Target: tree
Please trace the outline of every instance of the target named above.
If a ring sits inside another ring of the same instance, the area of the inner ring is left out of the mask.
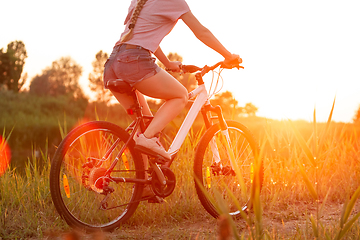
[[[79,79],[82,73],[82,67],[69,57],[63,57],[58,60],[53,62],[51,66],[42,71],[42,74],[34,77],[31,82],[30,87],[30,93],[38,95],[58,96],[61,95],[68,95],[72,96],[77,99],[81,98],[85,98],[82,90],[79,84]]]
[[[355,116],[353,118],[353,122],[357,124],[359,124],[360,122],[360,105],[358,109],[355,113]]]
[[[15,41],[8,44],[6,53],[3,49],[0,49],[0,87],[2,86],[9,90],[16,92],[19,92],[21,88],[24,84],[27,78],[27,73],[21,78],[25,61],[27,57],[27,53],[25,48],[25,44],[21,41]]]
[[[244,106],[244,111],[247,115],[248,113],[248,116],[255,116],[257,111],[258,111],[258,108],[256,107],[251,103],[246,103],[245,108]]]
[[[252,103],[246,103],[245,107],[239,107],[238,105],[238,101],[234,98],[232,93],[228,91],[227,91],[220,94],[216,94],[214,98],[214,99],[211,100],[211,104],[215,106],[217,105],[221,106],[222,109],[224,114],[228,116],[238,116],[243,114],[247,114],[249,116],[255,116],[258,110],[257,106],[256,108]]]
[[[90,82],[89,86],[91,90],[91,91],[95,92],[97,101],[108,103],[111,99],[112,95],[110,91],[104,88],[103,78],[104,66],[105,63],[108,58],[108,54],[104,52],[100,51],[95,55],[95,59],[92,63],[93,68],[93,72],[90,73],[88,78]]]
[[[228,115],[238,115],[242,113],[244,109],[238,106],[238,102],[233,96],[231,92],[227,91],[220,94],[216,94],[214,98],[214,99],[211,100],[211,104],[215,106],[218,105],[222,108],[224,114]]]

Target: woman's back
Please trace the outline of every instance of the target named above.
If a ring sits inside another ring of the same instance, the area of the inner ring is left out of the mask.
[[[155,52],[163,38],[171,31],[177,22],[180,16],[191,10],[184,0],[148,0],[144,5],[136,20],[136,23],[133,30],[133,37],[125,43],[133,45],[138,45],[151,51],[151,52]],[[129,27],[131,23],[131,17],[135,8],[137,0],[133,0],[129,8],[129,12],[126,18],[124,23],[126,26],[125,31],[121,34],[121,39],[130,31]],[[121,44],[121,41],[118,41],[117,44]]]

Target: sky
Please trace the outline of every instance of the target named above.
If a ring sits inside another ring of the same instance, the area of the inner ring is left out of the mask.
[[[224,81],[223,91],[231,91],[241,107],[250,102],[258,108],[257,116],[281,120],[287,119],[312,121],[315,108],[317,121],[327,121],[335,98],[333,120],[339,122],[351,122],[356,110],[360,107],[360,13],[360,0],[255,0],[251,1],[237,0],[187,0],[188,5],[199,21],[211,31],[229,51],[241,55],[243,62],[244,70],[224,70],[222,74]],[[91,62],[95,60],[95,54],[101,50],[110,54],[115,43],[124,29],[123,23],[131,0],[107,0],[103,1],[85,0],[64,0],[60,1],[32,0],[1,0],[0,5],[0,48],[6,49],[8,43],[17,40],[24,42],[28,55],[24,70],[28,75],[30,80],[53,62],[65,56],[69,56],[82,66],[84,71],[80,82],[86,88],[88,75],[92,70]],[[160,44],[165,54],[175,52],[183,57],[183,64],[210,65],[222,60],[221,56],[198,41],[183,22],[179,21],[175,28]]]

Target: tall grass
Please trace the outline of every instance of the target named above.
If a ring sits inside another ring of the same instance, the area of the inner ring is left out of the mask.
[[[232,223],[233,238],[241,239],[358,239],[360,231],[359,214],[356,209],[357,200],[360,194],[360,154],[359,127],[351,124],[335,123],[331,121],[331,112],[327,123],[317,123],[315,111],[313,123],[268,120],[266,124],[262,124],[262,131],[258,136],[262,150],[261,157],[265,167],[265,178],[262,192],[254,196],[254,212],[242,217],[246,220],[225,218]],[[50,161],[46,147],[40,156],[42,162],[46,162],[45,166],[38,166],[39,159],[35,154],[26,161],[25,174],[19,174],[13,169],[8,169],[0,178],[0,235],[1,239],[42,238],[49,231],[57,230],[64,231],[70,229],[56,212],[51,200],[48,182]],[[156,231],[166,228],[174,229],[169,238],[180,236],[185,240],[195,235],[179,230],[179,224],[185,221],[199,222],[206,221],[217,223],[203,208],[197,198],[193,177],[193,167],[194,149],[201,135],[199,131],[193,131],[186,139],[172,168],[176,176],[177,185],[172,195],[166,198],[164,205],[141,203],[135,214],[119,231],[136,228],[152,229]],[[330,221],[326,216],[327,208],[333,205],[339,205],[339,213]],[[275,223],[284,223],[297,220],[293,231],[285,231]],[[259,122],[245,123],[251,130],[259,127]],[[215,239],[214,233],[202,236],[205,239]],[[66,125],[62,129],[66,133]]]
[[[35,237],[42,237],[45,231],[49,229],[57,228],[57,226],[63,226],[62,222],[53,208],[48,185],[49,164],[40,168],[37,164],[38,160],[34,154],[28,161],[25,168],[25,175],[17,173],[14,168],[7,170],[0,178],[0,236],[3,239],[15,239]],[[46,153],[42,153],[42,157],[46,157]]]
[[[305,183],[308,190],[316,204],[317,211],[316,212],[316,220],[311,214],[310,219],[312,225],[313,233],[316,238],[322,238],[324,237],[329,238],[331,234],[325,231],[321,233],[325,236],[320,236],[321,230],[320,226],[324,229],[323,225],[321,222],[321,216],[331,189],[329,188],[321,205],[319,203],[320,186],[325,185],[319,182],[325,180],[320,175],[326,167],[327,160],[329,156],[327,155],[328,148],[323,148],[323,145],[326,143],[330,125],[335,103],[335,99],[327,122],[325,128],[322,132],[320,137],[318,139],[318,135],[316,121],[316,111],[314,110],[313,134],[307,143],[293,124],[291,125],[295,133],[295,136],[303,151],[306,155],[315,174],[314,185],[310,180],[308,175],[305,171],[305,169],[300,161],[298,163],[301,175]],[[360,216],[360,213],[356,214],[352,219],[348,219],[360,194],[360,188],[359,186],[351,197],[349,202],[346,197],[344,206],[342,210],[339,227],[336,231],[337,232],[334,239],[340,239],[344,237],[346,233]],[[309,146],[312,142],[313,147],[313,151],[311,151]],[[342,166],[346,168],[348,166]]]
[[[307,139],[297,125],[289,120],[279,134],[268,128],[266,134],[272,150],[268,152],[265,175],[268,181],[264,181],[268,185],[265,191],[265,208],[274,209],[288,213],[287,208],[292,203],[302,201],[309,204],[309,208],[315,205],[315,215],[305,213],[305,221],[311,226],[312,232],[305,228],[299,233],[300,239],[340,239],[345,237],[350,238],[346,234],[357,221],[359,214],[350,218],[360,191],[359,185],[360,179],[357,175],[360,167],[357,156],[359,143],[358,131],[351,126],[343,125],[339,128],[330,125],[335,103],[335,99],[327,123],[319,125],[316,121],[316,113],[314,109],[314,120]],[[328,204],[335,203],[344,203],[337,225],[328,226],[324,220],[324,214]],[[285,219],[290,216],[281,216]],[[358,228],[358,225],[353,228]]]

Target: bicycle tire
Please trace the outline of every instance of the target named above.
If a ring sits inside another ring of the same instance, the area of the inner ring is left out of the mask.
[[[241,206],[242,210],[247,205],[250,199],[250,195],[249,191],[254,178],[254,161],[259,153],[259,148],[251,132],[243,125],[235,121],[226,121],[227,123],[233,152],[238,166],[244,180],[245,185],[248,190],[244,195],[241,190],[241,185],[235,173],[230,171],[231,167],[230,161],[226,153],[226,148],[220,138],[221,132],[219,123],[215,124],[208,129],[202,137],[199,142],[196,150],[194,162],[195,186],[200,201],[203,206],[214,218],[218,218],[221,213],[227,212],[233,216],[240,216],[240,211],[237,206]],[[218,149],[223,169],[219,168],[219,164],[215,164],[213,158],[210,147],[210,141],[214,138]],[[264,168],[262,163],[259,169],[260,190],[261,190],[264,176]],[[228,190],[231,190],[232,194],[236,197],[235,201]],[[221,195],[221,200],[218,199]]]
[[[51,163],[50,176],[50,186],[51,196],[56,209],[61,216],[67,223],[71,227],[87,231],[111,231],[119,227],[120,224],[128,220],[135,211],[139,203],[144,185],[137,183],[117,183],[110,181],[107,185],[115,191],[106,195],[107,199],[104,201],[105,196],[103,193],[105,188],[102,181],[110,180],[103,177],[105,172],[116,157],[120,149],[129,138],[129,134],[117,125],[108,122],[100,121],[96,121],[83,124],[75,128],[63,139],[58,148]],[[131,140],[113,171],[110,177],[118,177],[144,179],[145,177],[144,164],[140,154],[133,150],[135,141]],[[120,140],[112,152],[107,159],[102,159],[108,149],[117,139]]]

